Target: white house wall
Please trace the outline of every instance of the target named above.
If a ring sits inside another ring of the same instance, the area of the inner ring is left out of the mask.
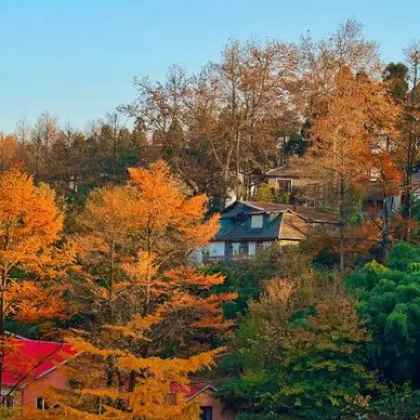
[[[223,258],[225,254],[225,246],[224,242],[211,242],[210,244],[195,251],[194,256],[195,261],[200,264],[201,263],[203,263],[204,257],[204,255],[208,256],[211,260],[211,258],[217,259],[218,258]]]
[[[208,252],[210,257],[223,257],[225,254],[225,246],[224,242],[212,242],[206,248]]]

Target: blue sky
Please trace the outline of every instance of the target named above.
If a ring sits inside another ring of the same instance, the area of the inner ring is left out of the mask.
[[[133,77],[149,75],[153,80],[163,78],[170,64],[180,64],[190,71],[196,71],[210,59],[218,59],[221,50],[229,38],[245,40],[251,37],[259,39],[274,38],[293,42],[309,30],[316,37],[326,36],[348,17],[355,18],[364,24],[367,37],[380,42],[384,61],[401,60],[403,47],[412,39],[420,38],[420,1],[416,0],[363,0],[146,0],[0,0],[0,130],[13,131],[17,120],[24,117],[32,123],[41,111],[46,110],[59,117],[62,122],[68,121],[84,129],[89,120],[102,117],[121,103],[128,103],[136,96],[132,84]]]

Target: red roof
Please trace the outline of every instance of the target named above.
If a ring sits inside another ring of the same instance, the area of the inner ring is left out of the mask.
[[[14,386],[16,385],[20,387],[45,374],[78,353],[76,349],[70,344],[54,342],[30,340],[22,338],[13,337],[6,339],[6,352],[4,361],[3,378],[3,384],[7,386]]]

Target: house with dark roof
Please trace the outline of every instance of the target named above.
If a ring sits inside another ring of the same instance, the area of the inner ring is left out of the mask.
[[[218,233],[205,248],[201,249],[197,254],[198,262],[221,261],[234,261],[252,258],[259,250],[270,246],[275,243],[281,246],[296,245],[307,238],[313,228],[317,226],[338,226],[339,222],[336,218],[328,214],[316,211],[308,207],[287,205],[282,204],[250,201],[237,201],[220,212],[220,229]]]

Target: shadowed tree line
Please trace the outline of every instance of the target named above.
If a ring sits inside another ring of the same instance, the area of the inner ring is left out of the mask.
[[[132,103],[122,105],[103,119],[91,123],[84,132],[69,125],[60,126],[51,114],[43,113],[31,127],[24,120],[18,123],[15,135],[0,137],[0,171],[17,164],[22,165],[34,175],[36,182],[44,181],[53,184],[59,194],[69,195],[109,183],[117,183],[127,178],[126,169],[131,166],[142,166],[163,158],[194,195],[206,193],[214,210],[222,208],[228,195],[234,191],[239,198],[249,198],[252,185],[268,170],[287,162],[291,156],[310,156],[323,158],[311,163],[301,161],[303,167],[333,187],[327,205],[345,217],[340,206],[351,187],[367,184],[370,169],[362,160],[367,160],[366,152],[379,148],[385,157],[376,158],[375,170],[382,173],[383,194],[391,194],[389,168],[394,166],[401,175],[404,194],[404,218],[410,217],[413,176],[418,164],[418,93],[419,44],[413,43],[406,49],[406,63],[382,64],[377,44],[365,38],[360,23],[348,19],[330,37],[319,40],[304,35],[298,43],[271,41],[228,42],[219,59],[208,63],[198,72],[190,75],[180,66],[171,66],[164,81],[152,81],[147,77],[134,78],[135,98]],[[353,162],[352,171],[364,176],[353,177],[346,167],[348,160]],[[337,167],[341,151],[345,154],[342,168]],[[359,148],[348,147],[355,137]],[[381,163],[388,158],[386,171]]]

